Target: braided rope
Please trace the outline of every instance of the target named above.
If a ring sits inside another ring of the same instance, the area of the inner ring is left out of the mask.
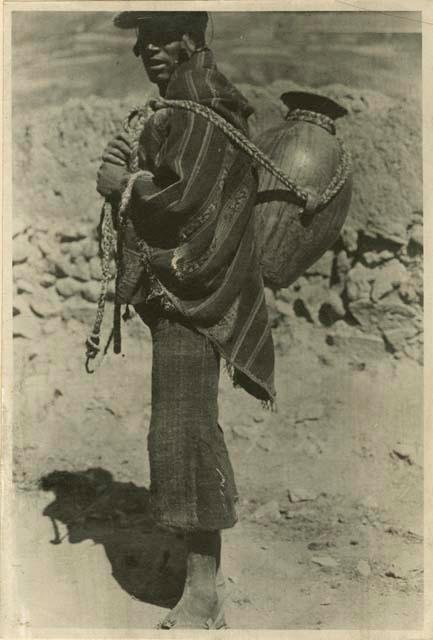
[[[127,134],[131,135],[132,151],[128,169],[133,172],[129,178],[121,198],[120,206],[117,210],[106,200],[102,208],[99,227],[100,233],[100,256],[102,276],[101,286],[93,328],[86,342],[86,362],[85,366],[88,373],[94,373],[89,367],[89,362],[96,357],[100,350],[100,335],[104,316],[107,293],[111,278],[110,267],[111,258],[115,254],[116,264],[116,278],[120,277],[120,264],[124,230],[126,219],[126,214],[131,196],[133,185],[137,177],[143,173],[138,170],[138,149],[139,139],[147,112],[141,108],[132,108],[123,122],[123,128]],[[121,349],[120,318],[120,306],[115,302],[113,327],[114,349],[115,353],[119,353]],[[116,241],[114,228],[116,218],[118,223],[117,240],[117,251],[115,252]],[[133,126],[132,119],[136,114],[137,120]]]
[[[294,109],[289,111],[285,118],[286,121],[293,121],[297,122],[302,121],[317,125],[321,127],[331,134],[335,136],[336,128],[335,121],[327,115],[303,109]]]
[[[337,138],[340,145],[340,162],[334,177],[324,192],[319,195],[301,188],[287,175],[281,171],[269,157],[235,127],[211,109],[194,101],[184,100],[168,100],[160,98],[149,101],[151,108],[157,110],[164,108],[180,108],[201,115],[217,127],[257,164],[263,167],[284,184],[288,189],[304,206],[305,211],[312,213],[326,207],[332,198],[341,190],[349,175],[351,168],[351,158],[341,139]]]
[[[87,351],[86,370],[91,373],[88,367],[89,360],[95,358],[100,349],[100,335],[105,308],[106,296],[110,279],[110,271],[109,267],[115,244],[114,235],[114,221],[117,216],[118,221],[116,263],[117,280],[121,274],[121,260],[124,232],[128,209],[135,180],[147,172],[139,170],[138,157],[139,138],[145,122],[149,115],[149,107],[154,111],[165,108],[177,108],[193,112],[205,118],[222,131],[234,143],[251,158],[254,163],[264,168],[285,185],[288,189],[304,206],[304,211],[311,213],[324,208],[337,194],[345,184],[351,171],[351,156],[341,139],[337,137],[340,147],[340,160],[333,178],[327,187],[320,196],[299,187],[289,176],[282,172],[268,156],[236,128],[210,108],[190,100],[168,100],[160,98],[149,101],[145,107],[133,107],[123,122],[124,131],[132,138],[132,153],[127,167],[131,174],[122,193],[120,205],[116,212],[107,200],[102,208],[100,225],[101,235],[101,265],[102,273],[101,288],[93,330],[86,343]],[[311,122],[323,127],[331,133],[335,132],[335,125],[328,117],[298,109],[288,114],[287,120]],[[120,322],[120,305],[115,302],[114,315],[114,352],[119,353],[121,349]],[[132,123],[135,115],[136,121]]]
[[[100,350],[100,334],[104,315],[106,298],[108,288],[110,279],[110,262],[114,246],[113,213],[110,203],[105,201],[101,211],[100,232],[100,255],[102,276],[100,293],[98,298],[96,315],[92,331],[86,342],[86,369],[88,373],[93,373],[89,368],[89,361],[95,358]]]

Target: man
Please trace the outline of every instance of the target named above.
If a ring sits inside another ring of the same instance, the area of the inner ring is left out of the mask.
[[[248,157],[232,145],[223,132],[203,117],[172,105],[154,113],[145,124],[139,145],[139,164],[142,171],[134,183],[125,234],[125,255],[145,256],[145,268],[136,267],[135,283],[129,299],[151,330],[153,345],[152,382],[152,413],[148,442],[151,477],[151,509],[156,524],[185,534],[188,550],[186,586],[179,602],[160,625],[164,628],[221,628],[225,621],[217,585],[221,552],[221,530],[234,526],[237,518],[235,508],[237,497],[232,468],[219,424],[217,402],[220,358],[225,359],[234,383],[268,404],[275,396],[273,382],[274,352],[254,238],[253,210],[257,188],[257,177]],[[136,29],[137,39],[133,52],[140,57],[149,79],[157,85],[161,97],[170,100],[192,100],[210,108],[247,135],[247,119],[253,111],[245,99],[217,69],[204,37],[208,18],[206,12],[124,12],[115,17],[116,27]],[[133,145],[126,135],[118,135],[106,148],[98,177],[98,193],[117,203],[128,177],[126,169]]]

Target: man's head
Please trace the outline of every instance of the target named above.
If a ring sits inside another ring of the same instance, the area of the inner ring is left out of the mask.
[[[208,17],[206,12],[140,12],[123,12],[115,16],[114,23],[117,27],[125,29],[135,28],[137,35],[137,41],[133,48],[134,54],[142,59],[147,74],[150,80],[159,86],[161,93],[164,92],[170,78],[177,65],[188,59],[193,52],[205,46],[205,34]]]

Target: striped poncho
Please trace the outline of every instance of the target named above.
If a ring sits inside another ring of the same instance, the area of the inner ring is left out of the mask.
[[[227,363],[235,384],[240,386],[259,399],[272,402],[274,398],[274,351],[264,292],[264,288],[254,238],[254,207],[257,190],[257,177],[248,157],[233,146],[223,133],[201,116],[184,110],[168,108],[154,113],[147,122],[140,139],[139,152],[140,167],[150,170],[149,174],[137,177],[132,192],[130,212],[124,240],[129,250],[145,253],[148,262],[130,302],[138,304],[160,297],[161,309],[171,310],[209,338]],[[253,110],[244,98],[217,69],[210,50],[205,49],[177,68],[170,81],[165,97],[169,99],[193,100],[211,108],[247,134],[248,130],[247,119]]]

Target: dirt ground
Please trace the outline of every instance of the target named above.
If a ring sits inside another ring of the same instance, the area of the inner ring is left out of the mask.
[[[225,373],[221,381],[221,420],[235,468],[240,496],[238,525],[224,535],[223,568],[226,576],[228,621],[231,628],[258,629],[371,628],[404,629],[421,627],[423,609],[422,368],[413,361],[396,362],[392,357],[363,357],[364,347],[349,351],[326,343],[326,334],[300,319],[291,327],[276,330],[278,410],[271,413],[242,391],[233,389]],[[152,532],[146,514],[148,475],[146,437],[150,407],[150,369],[151,347],[147,330],[133,318],[124,339],[124,357],[108,354],[94,375],[88,376],[83,370],[84,325],[70,319],[65,330],[45,337],[37,344],[16,340],[16,389],[21,399],[15,427],[17,539],[19,563],[17,593],[24,606],[21,623],[34,633],[43,628],[152,628],[179,594],[184,574],[184,550],[182,540]],[[37,489],[38,480],[56,470],[73,474],[56,483],[57,495]],[[49,543],[55,538],[48,515],[59,519],[59,535],[69,534],[60,546]],[[92,473],[94,494],[76,479],[87,469],[100,469]]]
[[[240,496],[238,525],[223,535],[223,568],[226,578],[226,614],[232,629],[420,629],[423,624],[423,372],[417,360],[386,352],[369,333],[328,336],[333,331],[291,314],[275,329],[278,411],[270,412],[240,390],[232,389],[229,377],[222,373],[220,401],[221,422],[234,466]],[[58,316],[43,318],[35,339],[31,334],[42,313],[38,290],[29,277],[38,271],[27,255],[18,266],[23,272],[15,325],[21,332],[14,343],[14,411],[15,547],[10,554],[15,577],[13,624],[21,635],[36,637],[61,636],[81,629],[144,631],[153,628],[180,595],[185,571],[185,551],[182,539],[153,530],[147,514],[149,475],[146,438],[150,413],[151,346],[148,334],[135,318],[125,326],[124,357],[108,353],[93,376],[84,372],[84,345],[96,305],[82,322]],[[30,22],[24,13],[15,17],[13,66],[15,131],[21,131],[28,167],[18,164],[14,172],[25,202],[14,210],[14,224],[69,222],[71,209],[76,217],[85,215],[77,205],[83,183],[76,180],[87,169],[93,182],[100,150],[84,145],[81,128],[70,121],[65,133],[72,147],[59,146],[55,118],[46,130],[22,126],[30,112],[45,114],[52,106],[61,112],[69,98],[78,98],[99,106],[94,97],[114,99],[142,91],[142,69],[131,65],[130,42],[112,30],[109,14],[54,14],[49,21],[42,12]],[[339,82],[360,89],[379,90],[395,98],[420,94],[420,34],[388,34],[308,32],[311,15],[298,16],[299,26],[270,15],[268,22],[243,25],[243,15],[216,17],[214,45],[222,69],[234,81],[264,87],[283,78],[318,85]],[[403,172],[392,162],[364,167],[366,172],[394,177],[398,188],[391,187],[384,195],[402,202],[406,179],[416,191],[411,171]],[[388,245],[369,247],[363,237],[356,259],[387,253]],[[385,200],[377,218],[387,220],[397,207]],[[50,180],[60,169],[71,173],[52,191]],[[79,123],[91,128],[91,110],[82,109]],[[44,273],[40,286],[55,288],[55,276]],[[406,145],[416,160],[419,147],[412,140]],[[77,200],[61,197],[74,184]],[[59,154],[59,162],[52,165],[51,144]],[[357,272],[359,290],[369,280]],[[36,313],[30,310],[25,296],[37,303]],[[402,127],[394,116],[390,126]],[[57,521],[57,534],[49,517]]]

